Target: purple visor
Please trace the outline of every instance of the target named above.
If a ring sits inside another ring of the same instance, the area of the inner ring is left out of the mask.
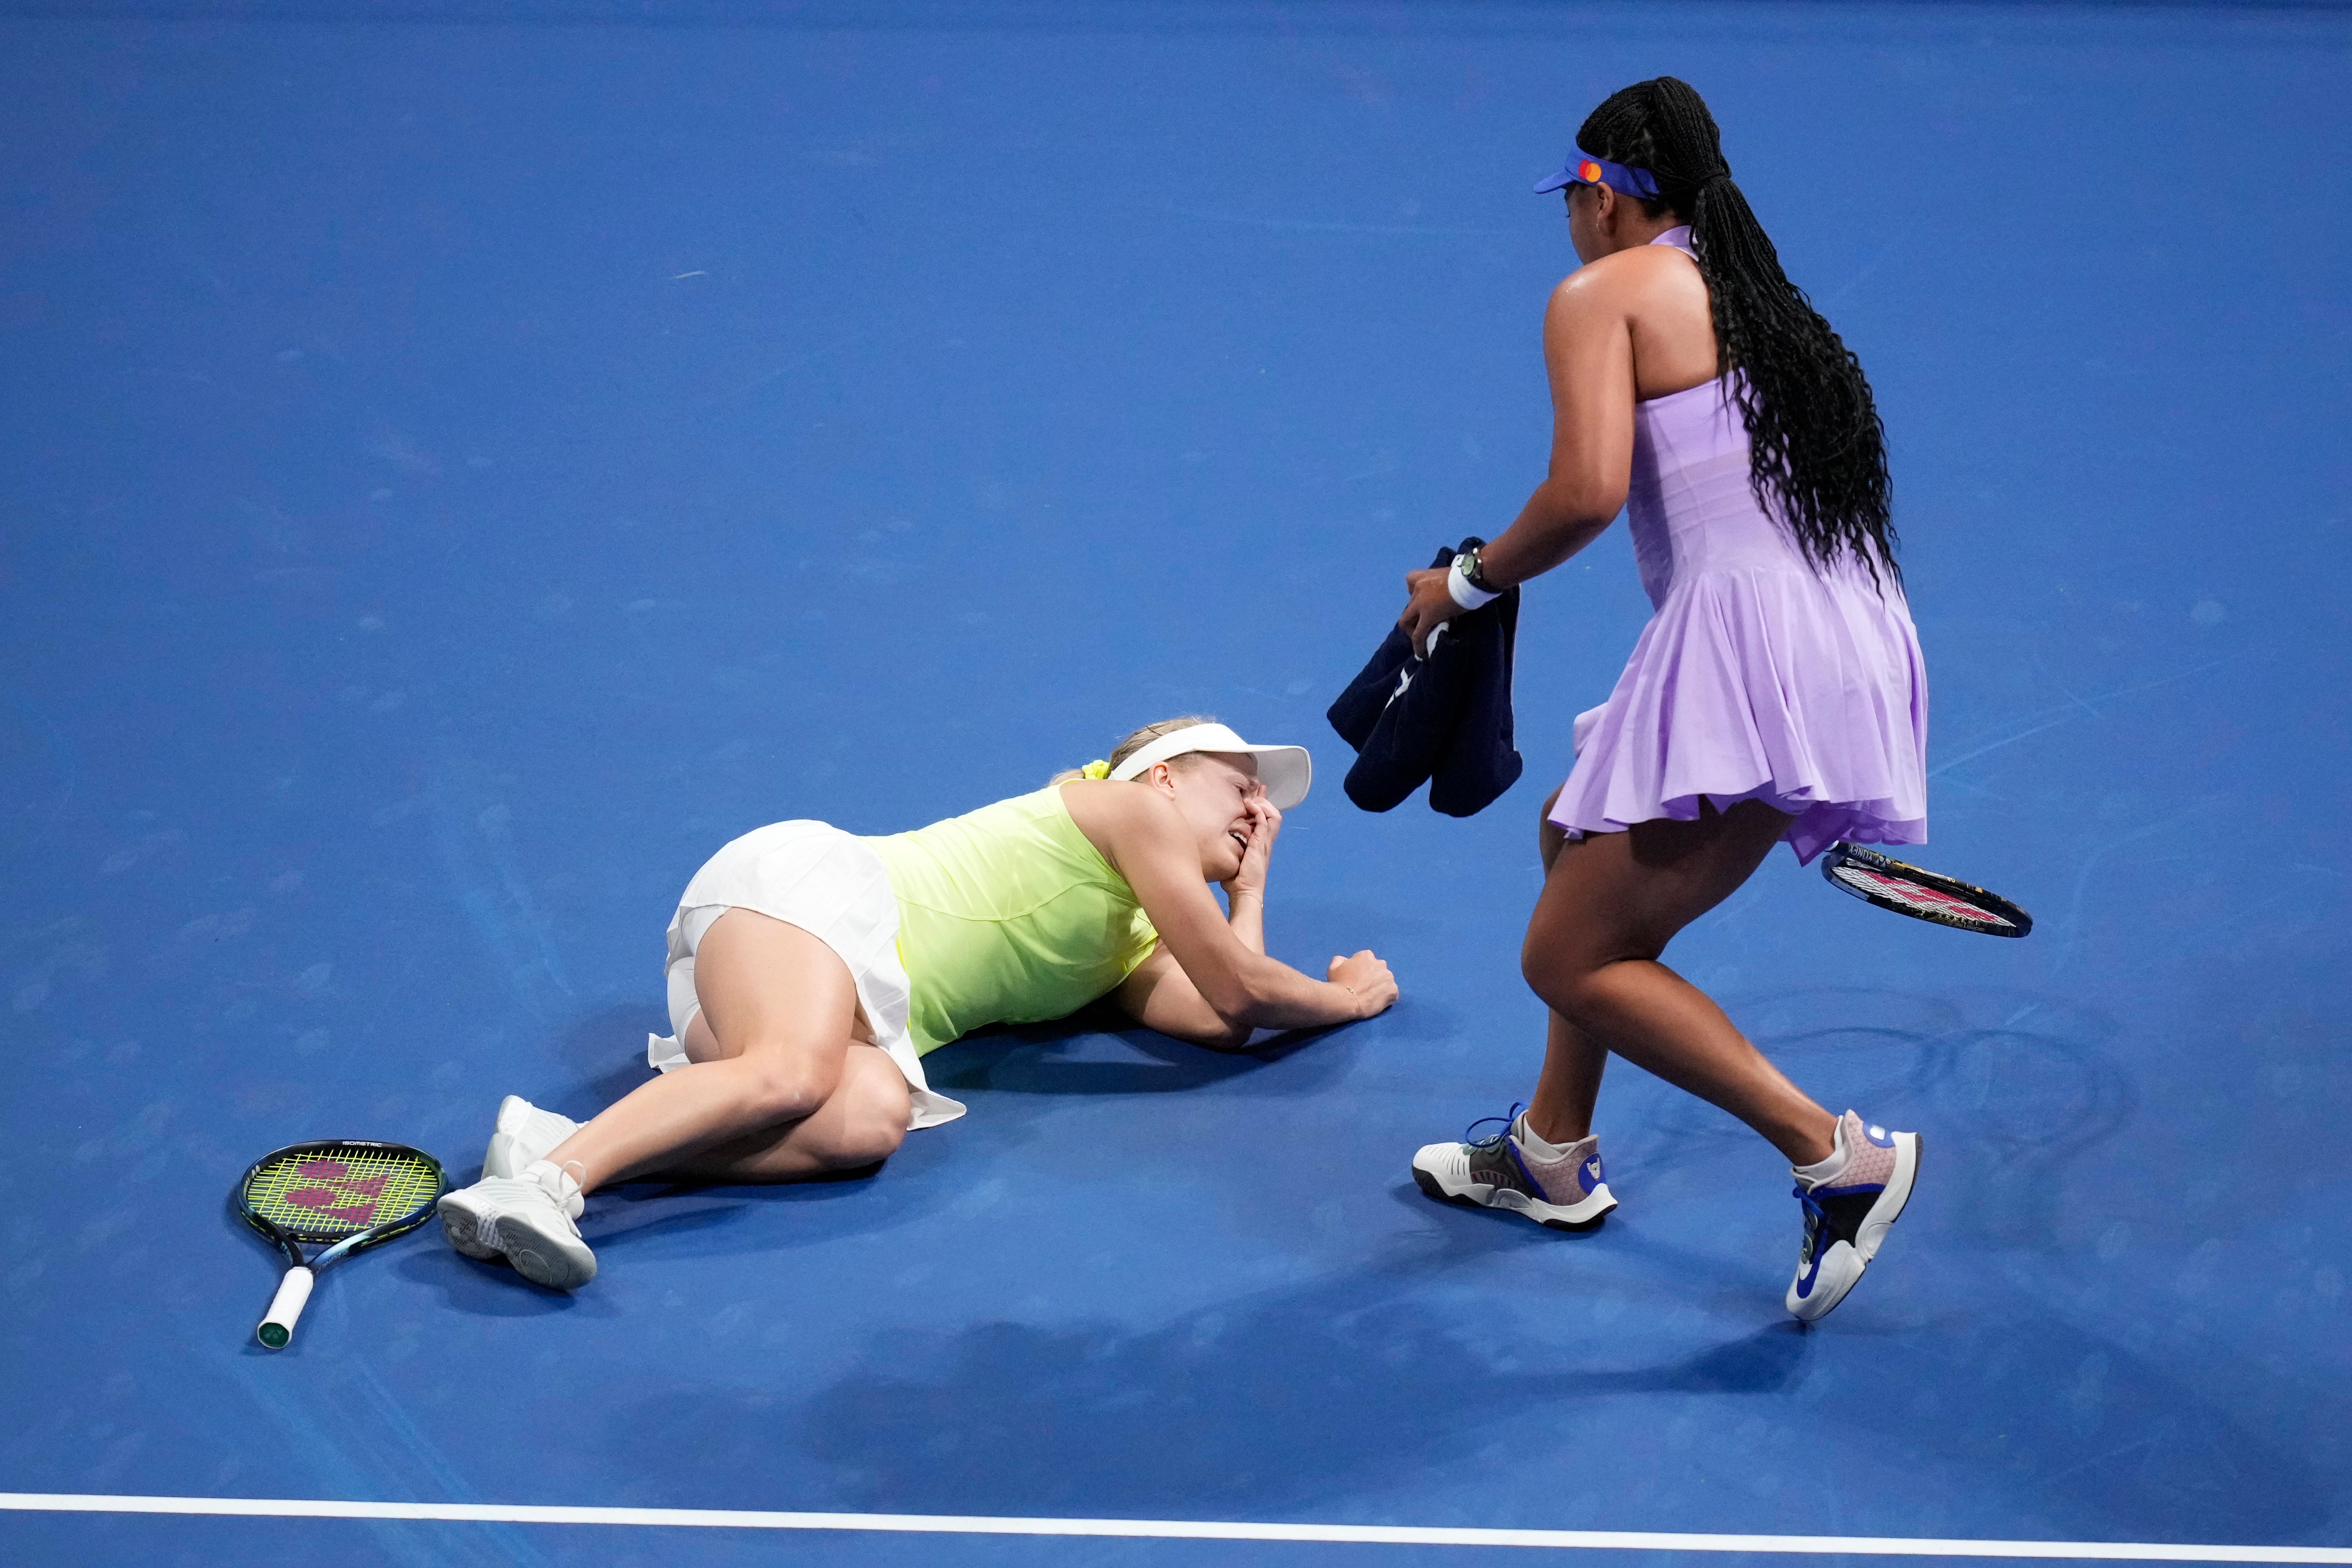
[[[1652,172],[1594,157],[1579,147],[1568,163],[1558,173],[1534,185],[1536,194],[1548,193],[1573,184],[1605,184],[1625,195],[1654,199],[1659,197],[1658,186]]]

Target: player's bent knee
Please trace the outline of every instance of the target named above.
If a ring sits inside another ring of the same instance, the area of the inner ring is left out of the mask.
[[[881,1163],[898,1151],[908,1131],[903,1116],[894,1122],[878,1114],[859,1117],[843,1140],[835,1163],[838,1168],[854,1168]]]
[[[1595,984],[1599,970],[1581,956],[1539,949],[1531,943],[1522,950],[1522,978],[1549,1008],[1572,1023],[1583,1023],[1597,999]]]
[[[810,1154],[830,1170],[845,1171],[877,1165],[897,1152],[906,1135],[908,1116],[902,1100],[895,1114],[887,1103],[860,1103],[826,1119],[833,1124],[825,1128],[821,1141],[810,1146]]]
[[[838,1090],[822,1121],[823,1146],[814,1152],[827,1165],[839,1171],[880,1163],[897,1151],[908,1132],[910,1110],[910,1089],[896,1066],[877,1050],[870,1058],[865,1051],[853,1049]]]
[[[1568,997],[1568,975],[1554,955],[1538,952],[1530,947],[1522,952],[1521,973],[1526,984],[1553,1011],[1567,1017],[1568,1014],[1562,1004]]]
[[[792,1064],[747,1064],[741,1091],[743,1107],[763,1124],[802,1120],[814,1113],[832,1095],[838,1080],[837,1075],[823,1074]]]

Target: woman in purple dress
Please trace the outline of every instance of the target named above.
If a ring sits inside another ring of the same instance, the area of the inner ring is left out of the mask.
[[[1506,532],[1445,570],[1412,573],[1402,625],[1419,644],[1439,622],[1563,563],[1625,511],[1653,615],[1607,702],[1576,720],[1574,770],[1547,805],[1540,836],[1548,876],[1524,942],[1523,974],[1550,1009],[1546,1062],[1530,1104],[1491,1138],[1424,1147],[1412,1162],[1416,1182],[1433,1197],[1511,1209],[1556,1228],[1587,1229],[1613,1208],[1591,1119],[1611,1051],[1741,1118],[1790,1159],[1803,1210],[1803,1239],[1787,1310],[1808,1321],[1833,1309],[1859,1279],[1909,1196],[1918,1166],[1918,1136],[1829,1112],[1782,1075],[1706,996],[1659,961],[1674,934],[1740,887],[1780,840],[1807,861],[1832,841],[1924,842],[1927,678],[1894,554],[1883,429],[1860,364],[1787,275],[1725,163],[1714,119],[1688,84],[1663,77],[1618,91],[1586,120],[1569,165],[1537,190],[1564,189],[1571,240],[1583,266],[1552,293],[1544,334],[1556,423],[1549,475]]]

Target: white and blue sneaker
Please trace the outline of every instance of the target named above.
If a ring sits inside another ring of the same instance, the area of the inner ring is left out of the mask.
[[[1426,1145],[1415,1154],[1412,1166],[1414,1183],[1432,1198],[1465,1206],[1492,1206],[1515,1212],[1551,1228],[1584,1232],[1599,1226],[1617,1204],[1607,1184],[1596,1134],[1541,1154],[1531,1149],[1523,1108],[1515,1104],[1507,1118],[1487,1118],[1466,1130],[1464,1142]],[[1472,1136],[1487,1122],[1502,1122],[1502,1131],[1483,1138]]]
[[[557,1113],[537,1108],[520,1097],[509,1094],[501,1102],[483,1162],[483,1177],[509,1178],[517,1176],[527,1167],[542,1159],[571,1136],[581,1125]]]
[[[1802,1205],[1803,1233],[1796,1272],[1784,1300],[1787,1310],[1801,1321],[1815,1321],[1834,1309],[1858,1282],[1912,1194],[1918,1167],[1920,1142],[1917,1133],[1890,1131],[1848,1110],[1838,1122],[1832,1154],[1818,1165],[1800,1171],[1794,1193]]]

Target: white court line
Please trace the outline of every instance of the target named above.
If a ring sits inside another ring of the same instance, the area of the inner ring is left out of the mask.
[[[1668,1532],[780,1511],[655,1508],[389,1502],[87,1494],[0,1493],[0,1510],[660,1527],[682,1527],[1034,1536],[1097,1537],[1563,1549],[2224,1563],[2352,1564],[2352,1548]]]

